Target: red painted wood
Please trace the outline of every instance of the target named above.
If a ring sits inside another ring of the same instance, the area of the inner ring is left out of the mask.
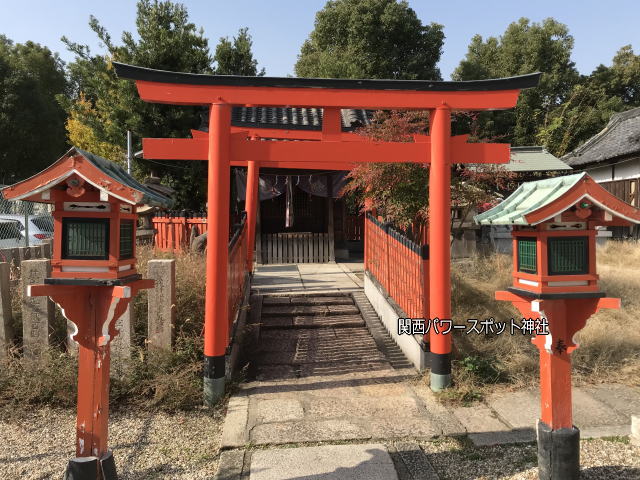
[[[284,106],[293,105],[300,107],[331,107],[373,109],[433,109],[444,103],[457,110],[485,110],[514,108],[521,90],[483,91],[415,91],[332,89],[302,88],[188,85],[165,83],[137,80],[136,85],[141,99],[148,102],[178,105],[203,105],[223,102],[236,105]]]

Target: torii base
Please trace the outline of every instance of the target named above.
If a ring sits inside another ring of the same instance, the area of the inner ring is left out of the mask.
[[[580,432],[578,428],[574,426],[571,428],[562,428],[554,430],[539,419],[537,427],[538,460],[539,480],[578,480],[580,477]]]

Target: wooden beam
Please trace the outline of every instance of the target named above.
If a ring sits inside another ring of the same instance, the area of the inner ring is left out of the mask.
[[[355,163],[398,163],[402,162],[421,163],[430,163],[431,150],[429,138],[423,135],[415,143],[389,142],[380,142],[368,140],[355,142],[347,141],[265,141],[248,139],[243,131],[232,135],[231,142],[231,164],[235,166],[246,166],[247,159],[263,162],[265,167],[293,168],[309,168],[328,169],[328,163],[345,163],[351,165]],[[144,158],[163,160],[207,160],[208,140],[201,137],[190,139],[159,139],[147,138],[143,139]],[[510,156],[510,148],[508,144],[483,143],[465,143],[466,135],[451,139],[451,163],[508,163]]]
[[[215,85],[197,85],[137,80],[136,85],[141,99],[148,102],[178,105],[207,105],[221,103],[236,105],[284,106],[293,105],[297,107],[330,107],[364,109],[433,109],[443,104],[448,105],[451,109],[469,111],[506,109],[513,108],[516,104],[520,90],[455,91],[440,91],[345,89],[289,88],[257,86]]]

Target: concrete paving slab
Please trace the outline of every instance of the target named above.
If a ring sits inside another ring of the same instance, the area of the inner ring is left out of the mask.
[[[380,444],[366,444],[364,445],[333,445],[287,449],[275,449],[259,450],[253,453],[251,465],[250,480],[399,480],[391,458],[386,448]]]
[[[533,390],[522,390],[514,392],[498,393],[489,396],[486,403],[503,419],[513,428],[535,428],[536,423],[540,415],[540,402],[538,392]]]
[[[367,424],[366,429],[371,438],[380,439],[400,439],[409,437],[413,437],[423,439],[429,439],[440,435],[440,429],[429,419],[424,416],[418,417],[409,417],[400,421],[396,418],[392,417],[384,419],[378,418],[369,418],[363,419]]]
[[[256,445],[297,443],[327,441],[354,440],[366,440],[372,438],[363,424],[346,419],[321,420],[259,424],[252,428],[249,434],[250,441]]]
[[[310,418],[344,418],[359,417],[380,418],[396,419],[412,417],[418,417],[424,412],[413,398],[405,396],[368,397],[356,396],[341,398],[334,396],[307,400],[305,411]]]
[[[632,415],[636,415],[640,414],[640,388],[617,384],[602,384],[591,386],[581,387],[581,389],[597,400],[607,405],[611,408],[625,416],[630,420]]]
[[[248,420],[249,400],[248,396],[234,396],[229,399],[226,416],[223,426],[221,441],[221,448],[234,448],[244,446],[247,440],[246,429]]]
[[[240,480],[244,462],[245,450],[231,450],[221,452],[217,471],[214,480]]]
[[[300,420],[304,418],[304,413],[302,404],[299,400],[291,399],[266,399],[264,400],[256,400],[251,402],[252,407],[251,409],[256,423],[268,423]]]
[[[453,409],[453,414],[469,433],[492,432],[507,431],[511,428],[501,421],[490,408],[483,404],[477,404],[469,407],[458,407]]]
[[[326,263],[322,264],[316,263],[310,263],[306,264],[297,264],[298,270],[302,275],[327,274],[342,274],[343,272],[337,264],[333,263]]]
[[[423,402],[424,406],[430,417],[441,430],[441,435],[453,436],[464,435],[467,431],[460,421],[454,416],[452,412],[438,401],[430,388],[424,380],[414,384],[410,387],[419,400]]]
[[[623,415],[611,409],[604,403],[599,401],[585,391],[577,388],[573,390],[573,411],[574,424],[582,430],[586,430],[587,428],[629,424],[628,419]]]

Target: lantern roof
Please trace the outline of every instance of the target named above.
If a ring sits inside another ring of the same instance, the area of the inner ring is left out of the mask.
[[[140,183],[117,164],[99,156],[83,150],[77,147],[73,147],[59,159],[47,168],[33,176],[3,189],[2,193],[5,198],[11,200],[24,200],[45,203],[52,203],[53,199],[49,193],[51,189],[66,181],[66,179],[75,174],[100,191],[101,195],[112,196],[120,200],[133,205],[149,205],[161,207],[170,207],[173,203],[171,199],[155,191]]]
[[[577,174],[523,183],[517,190],[501,203],[493,208],[474,217],[475,223],[483,225],[536,225],[545,221],[551,219],[569,209],[579,202],[584,201],[603,210],[610,215],[632,223],[640,223],[640,210],[619,199],[596,182],[586,172]]]

